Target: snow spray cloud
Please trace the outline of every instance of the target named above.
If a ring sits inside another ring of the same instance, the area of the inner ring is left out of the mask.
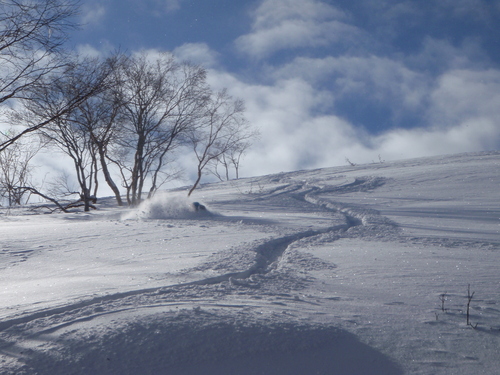
[[[199,203],[192,201],[183,195],[162,193],[158,193],[153,198],[145,200],[137,208],[123,216],[121,220],[142,220],[153,219],[157,220],[174,219],[189,219],[204,218],[213,215],[204,205],[200,208]]]

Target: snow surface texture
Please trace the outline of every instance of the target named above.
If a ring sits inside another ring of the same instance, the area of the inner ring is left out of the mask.
[[[201,186],[193,196],[208,209],[197,212],[183,192],[166,192],[134,210],[114,207],[112,199],[100,199],[96,212],[42,215],[23,209],[4,210],[0,216],[1,251],[0,256],[0,374],[473,374],[500,374],[500,152],[429,158],[288,173]],[[467,324],[468,284],[472,295]]]

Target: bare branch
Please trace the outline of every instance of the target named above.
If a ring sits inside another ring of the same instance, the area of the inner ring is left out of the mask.
[[[72,19],[76,15],[78,2],[69,0],[20,1],[13,0],[3,0],[0,9],[0,65],[2,69],[0,76],[0,104],[12,98],[23,97],[26,90],[42,78],[60,67],[60,63],[57,57],[61,47],[67,38],[68,31],[76,27]]]
[[[24,186],[23,187],[19,187],[20,189],[24,189],[36,195],[40,196],[45,199],[55,204],[60,210],[64,212],[68,212],[66,208],[61,205],[58,201],[53,198],[47,196],[36,189],[32,187]]]

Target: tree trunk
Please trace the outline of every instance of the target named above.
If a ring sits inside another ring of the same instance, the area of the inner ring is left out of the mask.
[[[121,198],[120,192],[118,188],[114,182],[110,174],[107,164],[105,160],[105,151],[99,147],[99,152],[101,163],[102,170],[105,180],[115,195],[118,206],[123,206],[123,202]]]
[[[199,167],[198,169],[198,174],[197,179],[194,184],[192,188],[190,189],[188,193],[188,197],[190,197],[193,191],[195,190],[199,183],[201,179],[202,175],[202,171]]]
[[[131,202],[132,206],[137,206],[140,202],[140,195],[141,197],[140,190],[141,189],[140,182],[141,178],[143,178],[142,171],[144,148],[145,141],[144,136],[140,135],[138,140],[137,147],[134,159],[134,166],[132,172],[131,191],[132,195],[131,198]]]

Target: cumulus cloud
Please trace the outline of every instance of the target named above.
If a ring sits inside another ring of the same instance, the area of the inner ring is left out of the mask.
[[[453,125],[476,120],[490,119],[492,120],[500,118],[500,70],[489,69],[480,71],[464,70],[452,70],[444,74],[439,78],[437,86],[431,95],[433,104],[430,110],[430,115],[433,122],[442,126],[448,127]]]
[[[81,22],[83,25],[88,27],[93,25],[100,24],[106,15],[106,9],[104,6],[96,4],[87,4],[82,6],[81,10],[82,14],[81,15]]]
[[[236,41],[237,48],[242,52],[257,58],[264,58],[280,50],[301,47],[316,47],[329,45],[333,43],[339,43],[348,44],[360,36],[360,30],[344,22],[346,16],[343,12],[332,6],[316,0],[265,0],[255,11],[253,15],[254,20],[251,33],[240,37]]]
[[[453,69],[482,69],[486,67],[490,64],[490,60],[481,45],[481,41],[475,38],[467,38],[458,46],[453,45],[447,40],[425,37],[420,50],[416,53],[405,57],[404,62],[420,70],[437,72],[438,74]]]
[[[82,44],[77,46],[77,53],[82,56],[86,56],[90,57],[97,58],[102,56],[102,51],[99,50],[95,48],[95,47],[88,44]]]
[[[202,65],[208,68],[213,67],[217,65],[218,54],[213,50],[205,43],[186,43],[178,47],[173,50],[173,54],[179,59],[185,61],[189,61],[193,63]]]
[[[437,126],[408,129],[393,129],[376,136],[368,134],[345,120],[335,116],[310,116],[306,113],[302,114],[303,121],[296,121],[292,116],[287,119],[292,122],[283,123],[281,119],[286,118],[286,113],[275,113],[273,117],[262,118],[257,124],[261,127],[264,136],[249,153],[243,163],[242,172],[247,175],[256,175],[307,168],[315,168],[346,165],[346,158],[356,163],[368,163],[378,160],[378,155],[387,160],[392,160],[435,155],[497,149],[500,145],[500,127],[490,118],[485,117],[468,120],[446,128]]]
[[[394,99],[400,94],[403,98],[398,102],[413,106],[412,92],[416,92],[418,103],[423,96],[431,101],[431,105],[421,106],[422,116],[428,120],[427,125],[409,129],[394,128],[375,135],[334,114],[327,116],[316,111],[334,100],[335,93],[318,89],[315,77],[306,79],[281,72],[273,83],[267,84],[249,84],[226,72],[211,70],[209,76],[211,83],[229,88],[230,93],[245,100],[247,109],[247,117],[252,125],[259,128],[262,136],[248,153],[242,163],[241,171],[243,176],[258,175],[308,168],[319,168],[346,164],[346,158],[356,163],[378,162],[378,155],[387,160],[392,160],[452,153],[471,152],[500,148],[500,128],[496,120],[500,117],[500,71],[494,70],[478,71],[458,70],[446,72],[436,80],[419,86],[418,81],[426,78],[412,72],[406,72],[404,65],[393,62],[380,60],[382,73],[376,73],[377,60],[366,59],[357,65],[348,59],[339,65],[345,69],[342,74],[347,76],[355,74],[359,67],[367,65],[359,82],[370,81],[381,90],[387,90]],[[405,72],[399,82],[385,82],[386,74],[392,70],[398,75],[397,71]],[[349,62],[352,66],[353,73],[348,71]],[[371,70],[373,77],[365,77]],[[333,69],[326,65],[325,70]]]
[[[330,56],[323,58],[298,57],[292,62],[273,70],[273,75],[283,78],[288,77],[301,77],[312,84],[316,85],[327,80],[331,81],[333,95],[338,98],[344,95],[361,95],[375,100],[379,102],[391,103],[395,109],[415,110],[421,106],[430,83],[428,77],[417,71],[410,69],[402,62],[384,57],[370,56],[366,57],[348,56],[337,57]]]
[[[466,121],[446,129],[442,129],[438,127],[422,128],[407,130],[401,129],[390,131],[374,139],[375,146],[374,150],[388,159],[400,159],[417,157],[480,151],[497,149],[500,145],[500,129],[491,119],[479,118],[474,120]]]
[[[315,21],[324,21],[333,18],[344,18],[346,13],[326,3],[315,0],[264,0],[254,13],[254,28],[260,29],[271,28],[280,23],[292,19],[301,19],[308,22]]]

